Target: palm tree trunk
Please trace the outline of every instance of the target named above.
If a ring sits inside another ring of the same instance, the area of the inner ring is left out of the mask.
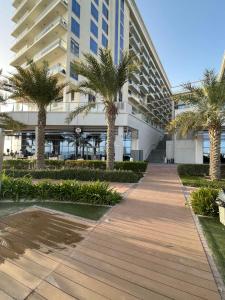
[[[115,152],[114,141],[115,143],[115,126],[116,114],[115,114],[110,111],[109,112],[105,112],[107,113],[106,118],[107,116],[107,162],[106,166],[108,170],[113,170],[114,166]]]
[[[43,106],[39,107],[38,116],[38,126],[36,142],[37,144],[37,163],[36,165],[37,169],[44,169],[45,165],[45,136],[46,118],[46,112],[45,107],[41,107]]]
[[[210,168],[209,173],[211,180],[219,180],[221,175],[221,169],[220,171],[221,161],[220,145],[221,141],[221,128],[213,128],[209,129],[210,149]]]

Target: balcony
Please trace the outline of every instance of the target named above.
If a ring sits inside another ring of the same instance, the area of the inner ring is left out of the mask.
[[[148,67],[144,64],[142,64],[141,67],[142,71],[148,76],[149,76],[149,71]]]
[[[55,15],[56,11],[58,16],[59,14],[63,15],[66,11],[67,9],[68,1],[66,0],[57,0],[52,2],[48,5],[46,7],[46,1],[40,0],[36,2],[36,3],[32,8],[32,9],[22,16],[22,18],[15,24],[15,28],[12,34],[14,37],[18,37],[22,38],[23,36],[22,34],[26,35],[30,30],[36,28],[39,24],[40,21],[44,21],[48,23],[50,18],[54,18],[56,14]],[[49,19],[44,19],[47,18]]]
[[[65,19],[60,17],[61,18],[58,18],[46,27],[40,32],[35,36],[30,44],[23,47],[20,51],[16,53],[15,57],[12,63],[12,65],[20,65],[24,63],[27,59],[27,58],[31,58],[35,55],[37,51],[40,51],[43,47],[43,45],[47,45],[52,43],[55,39],[57,37],[59,37],[63,35],[67,29],[67,23]]]
[[[138,94],[140,93],[140,89],[138,84],[136,84],[131,80],[129,80],[129,90],[130,90]]]
[[[143,51],[141,54],[141,58],[143,62],[144,63],[148,65],[149,63],[149,61],[145,53]]]
[[[149,92],[148,86],[146,85],[142,82],[142,84],[140,86],[140,90],[144,92],[142,93],[148,94]]]
[[[62,76],[64,79],[66,75],[66,67],[60,64],[56,64],[49,68],[49,74],[53,75]]]
[[[145,84],[149,85],[149,81],[147,76],[143,73],[140,74],[141,82],[142,80]]]
[[[130,36],[129,42],[132,47],[133,47],[138,54],[140,51],[140,45],[137,39],[132,35],[133,36]]]
[[[138,73],[132,73],[131,76],[133,82],[138,83],[140,82],[140,78]]]
[[[22,0],[16,9],[14,14],[12,18],[12,21],[17,22],[22,18],[24,14],[29,11],[34,4],[34,0],[29,0],[31,1],[25,0],[23,0],[23,2]]]
[[[22,2],[24,0],[14,0],[13,3],[13,7],[18,8]]]

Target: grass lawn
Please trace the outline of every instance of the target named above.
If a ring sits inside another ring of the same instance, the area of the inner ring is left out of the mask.
[[[225,179],[223,179],[219,181],[211,181],[203,177],[195,176],[187,176],[181,175],[180,177],[183,184],[183,185],[187,186],[198,187],[203,187],[220,188],[225,188]]]
[[[225,231],[225,226],[224,226],[220,223],[218,218],[207,217],[199,217],[200,222],[201,224],[209,246],[212,251],[219,270],[223,279],[223,280],[225,284]]]
[[[38,206],[56,210],[59,211],[71,214],[77,216],[93,220],[97,220],[103,216],[108,210],[109,209],[108,207],[100,206],[95,206],[79,204],[70,203],[42,202],[18,202],[6,203],[2,202],[1,204],[0,202],[0,217],[22,210],[33,205],[38,205]]]

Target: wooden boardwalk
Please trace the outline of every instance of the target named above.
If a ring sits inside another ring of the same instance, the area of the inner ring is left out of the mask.
[[[184,198],[179,180],[174,166],[151,165],[147,174],[135,189],[131,189],[127,199],[117,206],[98,224],[80,222],[73,218],[64,218],[57,214],[43,213],[36,211],[23,213],[0,219],[0,299],[28,299],[38,300],[47,299],[51,300],[84,299],[92,300],[111,299],[182,299],[205,299],[212,300],[220,298],[216,285],[189,209],[184,206]]]

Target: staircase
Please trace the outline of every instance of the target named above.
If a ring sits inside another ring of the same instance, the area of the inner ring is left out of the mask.
[[[161,141],[160,141],[156,149],[152,150],[147,160],[151,163],[164,163],[164,162],[166,155],[166,138],[165,138]]]

